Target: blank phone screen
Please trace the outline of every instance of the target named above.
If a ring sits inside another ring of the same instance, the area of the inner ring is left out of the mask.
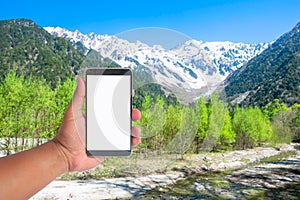
[[[127,155],[121,152],[131,152],[131,79],[131,75],[109,75],[87,75],[87,108],[86,145],[87,152],[93,155],[105,155],[109,156],[118,155]]]

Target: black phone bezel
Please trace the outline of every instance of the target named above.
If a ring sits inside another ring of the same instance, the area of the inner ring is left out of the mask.
[[[110,75],[125,75],[130,76],[130,91],[132,94],[132,72],[130,69],[126,68],[95,68],[93,69],[87,69],[85,74],[86,82],[86,87],[88,87],[88,81],[87,76],[90,75],[97,75],[101,76]],[[129,156],[131,153],[132,149],[132,145],[131,136],[130,139],[130,150],[88,150],[87,147],[87,139],[88,135],[87,130],[88,119],[87,115],[86,116],[85,143],[86,154],[89,156]],[[130,102],[130,118],[131,120],[132,106],[132,97],[131,95]],[[86,114],[87,114],[87,101],[88,96],[87,95],[87,88],[86,90],[86,107],[85,105],[86,110]],[[132,122],[130,119],[130,131],[132,128]]]

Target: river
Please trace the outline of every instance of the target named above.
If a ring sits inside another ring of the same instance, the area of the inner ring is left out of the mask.
[[[84,180],[64,181],[58,180],[54,181],[33,197],[30,199],[87,199],[91,200],[102,199],[123,199],[121,198],[138,199],[300,199],[299,189],[300,177],[300,152],[298,144],[293,144],[280,149],[268,148],[258,148],[246,150],[229,152],[222,154],[203,154],[190,158],[193,164],[166,172],[144,176],[114,178],[98,180]],[[259,162],[267,157],[273,160],[261,162]],[[280,160],[274,160],[274,156],[282,156]],[[293,155],[284,153],[293,152]]]
[[[263,163],[247,167],[243,169],[230,171],[198,173],[178,181],[174,184],[163,187],[153,189],[138,199],[232,199],[265,199],[300,200],[300,151],[298,150],[295,155],[275,161],[267,161]]]

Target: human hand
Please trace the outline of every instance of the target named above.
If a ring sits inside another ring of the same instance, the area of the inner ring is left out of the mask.
[[[63,118],[61,126],[56,137],[53,141],[64,158],[67,166],[66,166],[68,171],[80,171],[89,169],[94,167],[101,163],[106,157],[90,157],[86,155],[85,146],[85,117],[82,113],[82,106],[84,101],[85,95],[85,87],[84,80],[78,76],[77,83],[77,87],[72,99],[68,106]],[[132,136],[132,146],[135,146],[140,143],[140,132],[137,127],[133,127],[131,132]],[[136,109],[132,109],[132,120],[136,121],[140,119],[141,115],[140,111]]]

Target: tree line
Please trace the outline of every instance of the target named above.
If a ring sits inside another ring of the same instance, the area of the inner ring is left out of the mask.
[[[203,151],[223,151],[235,149],[243,149],[266,145],[273,145],[279,143],[287,143],[300,139],[300,104],[295,104],[291,107],[286,106],[278,100],[273,101],[261,108],[255,107],[228,107],[224,101],[219,98],[218,94],[214,94],[208,101],[201,97],[192,105],[182,105],[177,101],[168,102],[165,97],[158,95],[154,98],[147,94],[143,99],[139,98],[141,105],[142,119],[133,123],[141,128],[142,143],[133,150],[139,152],[170,152],[182,154],[189,152],[196,153]],[[64,112],[72,96],[76,84],[73,78],[69,78],[63,82],[57,81],[55,88],[45,80],[31,77],[25,77],[12,72],[7,74],[0,84],[0,138],[1,150],[8,154],[30,148],[54,137],[59,128]]]
[[[141,129],[142,143],[138,147],[138,151],[163,151],[179,153],[197,153],[201,151],[224,151],[228,150],[253,148],[259,146],[273,146],[279,143],[287,143],[300,140],[300,104],[295,104],[289,108],[277,99],[261,108],[252,106],[246,107],[237,106],[233,107],[228,107],[224,101],[220,100],[218,94],[214,94],[207,102],[202,96],[192,105],[171,104],[167,105],[162,97],[158,95],[156,99],[151,102],[151,98],[148,94],[144,99],[141,110],[143,116],[140,121],[135,123]]]

